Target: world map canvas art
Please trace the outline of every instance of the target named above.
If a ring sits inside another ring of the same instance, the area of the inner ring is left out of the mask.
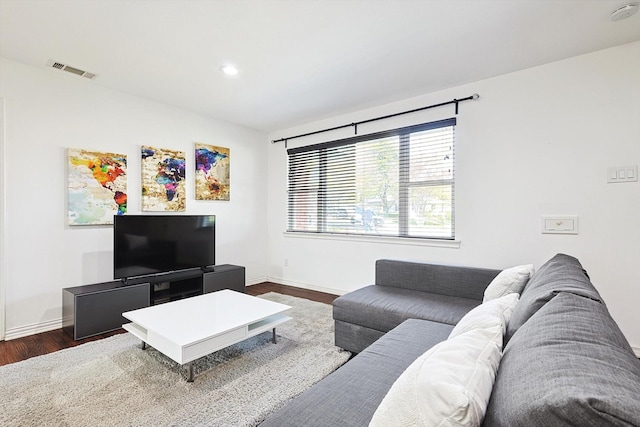
[[[195,148],[196,173],[195,182],[195,186],[196,200],[217,200],[230,201],[230,149],[206,144],[196,143]]]
[[[142,211],[186,211],[185,159],[185,152],[162,149],[142,145],[141,151],[142,165]]]
[[[125,215],[127,208],[127,155],[69,148],[67,152],[68,156],[68,225],[94,225],[113,224],[113,215]]]

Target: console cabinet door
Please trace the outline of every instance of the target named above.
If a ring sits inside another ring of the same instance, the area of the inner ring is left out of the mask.
[[[76,340],[119,329],[123,324],[128,322],[121,313],[150,306],[150,287],[149,282],[135,285],[114,287],[110,289],[101,289],[95,292],[90,286],[82,287],[82,291],[78,292],[76,288],[63,289],[63,329]]]
[[[215,266],[213,272],[207,272],[203,274],[203,293],[207,293],[214,292],[226,289],[229,289],[244,293],[245,291],[245,268],[240,266],[224,265],[219,266]]]

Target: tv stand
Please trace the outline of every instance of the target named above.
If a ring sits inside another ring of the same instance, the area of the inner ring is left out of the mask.
[[[206,271],[202,269],[190,269],[152,276],[133,277],[128,279],[63,289],[63,330],[77,340],[119,329],[126,320],[120,315],[124,312],[225,289],[230,289],[245,293],[245,267],[227,264],[207,267]]]
[[[198,270],[186,272],[178,272],[179,274],[170,273],[157,276],[151,284],[151,305],[156,305],[162,303],[199,295],[205,293],[203,289],[203,273],[199,268]]]

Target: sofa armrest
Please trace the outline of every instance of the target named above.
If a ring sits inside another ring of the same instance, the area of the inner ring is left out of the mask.
[[[375,284],[381,286],[388,286],[457,297],[472,299],[482,301],[484,291],[489,284],[498,274],[500,270],[469,267],[451,266],[403,261],[395,260],[381,259],[376,261],[375,274]]]

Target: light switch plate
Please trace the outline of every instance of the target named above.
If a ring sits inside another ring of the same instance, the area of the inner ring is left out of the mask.
[[[637,182],[638,180],[638,165],[632,165],[634,166],[629,166],[607,167],[607,182],[610,183]]]
[[[556,215],[552,216],[542,216],[542,223],[541,232],[544,234],[578,234],[578,216],[572,215],[561,215],[559,216]]]

